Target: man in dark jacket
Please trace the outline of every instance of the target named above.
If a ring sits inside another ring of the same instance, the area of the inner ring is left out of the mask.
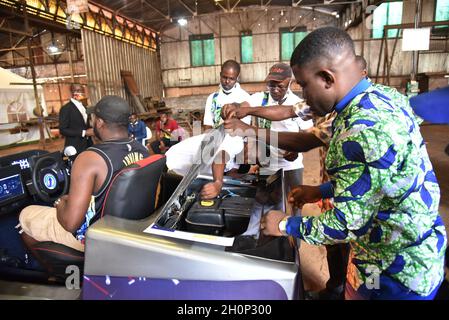
[[[69,102],[62,107],[59,114],[59,128],[60,132],[65,138],[65,143],[63,147],[72,146],[76,149],[78,154],[85,150],[93,144],[91,137],[93,135],[93,131],[89,125],[86,110],[81,101],[85,99],[85,95],[83,86],[79,84],[71,84],[71,91],[72,97]]]
[[[138,118],[136,113],[132,113],[130,117],[130,122],[128,125],[128,132],[130,136],[136,140],[141,143],[143,139],[147,138],[146,124],[141,120],[139,119]]]

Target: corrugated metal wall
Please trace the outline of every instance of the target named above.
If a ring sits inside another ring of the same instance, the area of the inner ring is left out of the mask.
[[[82,29],[82,38],[84,58],[86,70],[88,87],[91,105],[95,103],[105,95],[118,95],[126,99],[128,98],[123,81],[120,74],[121,70],[131,71],[138,86],[142,97],[162,97],[162,83],[160,63],[156,52],[130,44],[90,31]]]

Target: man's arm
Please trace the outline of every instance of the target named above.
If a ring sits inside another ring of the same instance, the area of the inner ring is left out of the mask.
[[[299,152],[305,152],[317,147],[326,145],[312,133],[304,131],[296,132],[281,132],[271,131],[267,129],[260,129],[256,127],[250,126],[235,118],[225,120],[224,125],[225,129],[227,129],[231,135],[249,136],[254,137],[267,143],[267,144],[271,144],[272,135],[277,135],[277,147],[288,151]]]
[[[267,119],[273,121],[279,121],[291,118],[298,117],[294,112],[293,106],[265,106],[267,107],[257,106],[251,107],[248,102],[244,102],[239,104],[240,103],[227,104],[223,106],[221,115],[223,119],[227,119],[235,117],[239,119],[244,118],[248,116],[254,116]]]
[[[371,230],[374,215],[378,212],[382,196],[382,189],[388,181],[389,168],[397,162],[395,156],[394,143],[388,133],[369,128],[351,137],[344,138],[339,144],[340,154],[335,156],[339,161],[331,170],[335,172],[335,188],[334,209],[327,211],[317,217],[294,217],[288,218],[278,211],[268,214],[263,221],[264,230],[265,234],[281,235],[278,226],[281,220],[286,219],[286,233],[302,239],[311,244],[330,244],[344,242],[361,237]],[[374,164],[367,171],[364,164],[367,160],[364,155],[370,155],[370,162]]]
[[[277,105],[279,106],[257,107],[251,107],[246,111],[248,115],[250,115],[262,118],[273,121],[279,121],[297,117],[293,110],[293,106],[287,106]]]
[[[216,157],[212,164],[213,182],[205,184],[201,192],[201,197],[204,199],[211,199],[216,197],[220,194],[223,184],[224,171],[226,166],[227,160],[229,157],[225,151],[221,151]]]
[[[101,156],[91,151],[85,151],[78,156],[73,165],[71,173],[71,181],[69,194],[61,199],[57,207],[57,218],[60,224],[69,232],[75,232],[82,224],[90,203],[92,195],[97,188],[99,188],[106,178],[107,170],[107,165]]]
[[[160,121],[156,123],[156,140],[159,141],[161,140],[161,123]]]
[[[203,126],[204,126],[206,130],[212,128],[214,124],[214,116],[211,109],[212,105],[213,95],[212,93],[211,95],[209,95],[206,101],[203,118]]]
[[[235,117],[241,119],[247,116],[254,116],[267,119],[273,121],[279,121],[298,117],[304,121],[312,120],[313,116],[308,105],[303,100],[294,105],[268,106],[252,106],[248,102],[228,104],[223,107],[221,115],[223,119],[227,119]]]

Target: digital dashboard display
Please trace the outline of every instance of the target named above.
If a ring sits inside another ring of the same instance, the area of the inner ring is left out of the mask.
[[[16,198],[21,196],[25,193],[20,176],[20,174],[16,174],[9,176],[0,178],[0,203]]]

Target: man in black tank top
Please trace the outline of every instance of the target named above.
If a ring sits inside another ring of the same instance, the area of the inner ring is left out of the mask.
[[[19,218],[21,226],[24,231],[23,240],[29,243],[36,241],[51,241],[65,245],[80,251],[84,251],[84,239],[87,228],[98,219],[105,197],[105,192],[110,184],[115,173],[124,167],[149,156],[148,150],[141,144],[129,137],[127,128],[130,111],[128,103],[123,99],[117,96],[105,96],[92,108],[87,111],[92,114],[93,127],[95,135],[102,142],[81,153],[76,159],[72,167],[70,189],[69,194],[63,196],[55,202],[55,208],[43,206],[29,206],[22,210]]]

